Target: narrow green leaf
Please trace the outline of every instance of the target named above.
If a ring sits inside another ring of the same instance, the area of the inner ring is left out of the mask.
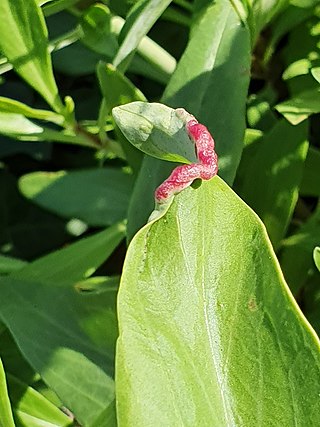
[[[20,190],[24,196],[30,199],[38,205],[65,218],[77,218],[92,226],[104,226],[109,225],[126,218],[129,201],[132,190],[133,180],[131,176],[123,172],[119,169],[104,168],[102,169],[96,169],[66,172],[62,171],[49,173],[40,171],[25,175],[20,178],[19,185]]]
[[[6,379],[6,377],[3,365],[1,359],[0,360],[0,427],[15,427],[10,401],[8,394]]]
[[[319,271],[320,271],[320,247],[316,247],[314,250],[313,254],[315,263]],[[319,236],[319,240],[320,242],[320,238]]]
[[[165,216],[145,226],[132,240],[125,262],[118,298],[118,309],[120,336],[118,341],[116,371],[117,415],[120,426],[131,426],[133,422],[141,427],[153,425],[172,426],[176,425],[221,427],[234,425],[267,426],[316,425],[320,423],[319,377],[320,369],[320,342],[295,302],[284,280],[264,228],[257,216],[217,177],[195,189],[190,187],[177,195]]]
[[[0,113],[12,113],[22,115],[26,117],[42,120],[49,121],[61,125],[64,123],[64,117],[51,111],[36,109],[30,107],[18,101],[8,98],[0,97]]]
[[[75,286],[78,282],[90,276],[96,269],[111,253],[124,237],[124,225],[115,225],[105,231],[79,241],[61,250],[52,253],[31,263],[21,270],[3,278],[1,285],[0,316],[12,334],[23,355],[50,388],[54,390],[65,406],[73,412],[81,424],[89,425],[95,421],[114,399],[114,385],[111,377],[114,367],[114,348],[117,336],[117,324],[115,310],[115,302],[116,292],[92,293],[80,293]]]
[[[288,121],[294,125],[298,124],[308,118],[311,114],[320,113],[320,90],[310,89],[312,90],[305,91],[296,96],[296,97],[278,104],[275,108],[278,112],[282,114]]]
[[[73,424],[71,419],[67,417],[64,413],[38,392],[12,375],[8,374],[8,385],[10,392],[10,396],[12,403],[15,418],[21,427],[67,427]]]
[[[307,132],[307,123],[297,126],[293,126],[283,119],[256,144],[254,154],[248,163],[240,184],[236,187],[239,194],[261,218],[265,225],[271,240],[275,248],[277,247],[284,236],[291,219],[298,197],[298,192],[304,168],[304,164],[308,149]]]
[[[58,91],[53,74],[50,55],[48,49],[48,34],[43,15],[41,9],[36,0],[29,0],[27,5],[24,0],[2,0],[0,4],[0,15],[3,21],[0,27],[0,49],[12,64],[14,68],[34,89],[38,91],[53,109],[57,112],[63,114],[64,107],[58,95]]]
[[[101,232],[89,237],[84,238],[69,246],[34,261],[10,276],[24,280],[35,280],[48,283],[56,283],[56,286],[73,283],[89,276],[93,274],[97,267],[108,258],[124,237],[125,233],[125,227],[123,223],[119,223]]]
[[[0,112],[0,133],[22,141],[55,141],[65,143],[87,146],[94,148],[97,148],[95,142],[81,135],[76,135],[68,131],[59,131],[45,127],[39,124],[36,124],[21,114],[5,112]]]
[[[121,32],[120,37],[123,41],[112,64],[122,71],[126,69],[129,63],[130,56],[134,53],[143,37],[147,34],[159,17],[173,0],[139,0],[133,7],[128,16],[125,24]]]
[[[185,129],[185,122],[175,110],[162,104],[141,102],[137,101],[132,103],[114,108],[112,112],[114,119],[122,132],[128,140],[132,144],[140,150],[153,157],[174,162],[191,163],[196,161],[196,157],[194,144],[190,140]]]

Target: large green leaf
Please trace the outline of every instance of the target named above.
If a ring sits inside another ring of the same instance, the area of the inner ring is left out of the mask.
[[[283,119],[276,124],[273,129],[264,136],[261,141],[257,142],[255,147],[255,153],[246,165],[246,169],[241,184],[236,188],[239,194],[261,218],[266,226],[269,235],[274,247],[277,247],[284,236],[291,219],[298,197],[298,191],[304,168],[304,164],[308,148],[306,123],[298,126],[293,126]]]
[[[118,421],[121,426],[131,426],[133,422],[141,427],[154,425],[169,426],[179,425],[220,427],[237,425],[250,426],[317,426],[320,422],[319,378],[320,368],[320,342],[302,314],[285,283],[265,230],[258,217],[217,177],[195,189],[189,187],[177,196],[165,216],[145,226],[134,238],[128,250],[118,297],[118,309],[120,336],[117,349],[116,382]]]
[[[63,171],[49,173],[40,171],[25,175],[20,179],[19,186],[21,191],[25,196],[33,201],[40,206],[66,218],[78,218],[90,225],[95,226],[102,226],[109,225],[126,218],[129,200],[132,189],[132,177],[119,169],[109,168],[93,169],[67,172]]]
[[[36,0],[29,0],[26,4],[25,0],[2,0],[0,4],[0,14],[2,21],[0,28],[0,50],[8,59],[12,64],[14,68],[34,89],[38,91],[54,110],[61,113],[64,111],[64,107],[58,95],[58,91],[53,74],[50,55],[48,49],[47,30],[41,9]]]
[[[5,372],[3,366],[1,359],[0,360],[0,427],[15,427],[10,401],[8,394],[6,378]]]
[[[23,355],[35,370],[57,394],[65,406],[75,414],[80,423],[89,425],[95,421],[114,399],[114,389],[112,377],[113,367],[114,347],[117,336],[117,325],[115,313],[115,292],[93,293],[79,292],[77,283],[92,274],[99,265],[108,257],[124,236],[124,225],[115,225],[107,230],[82,240],[61,250],[48,255],[29,264],[24,268],[2,279],[1,287],[0,316],[11,332]]]

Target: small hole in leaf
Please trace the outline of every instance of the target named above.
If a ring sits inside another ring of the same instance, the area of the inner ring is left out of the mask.
[[[202,182],[202,180],[200,179],[195,179],[191,185],[192,188],[195,189],[199,188],[201,186]]]

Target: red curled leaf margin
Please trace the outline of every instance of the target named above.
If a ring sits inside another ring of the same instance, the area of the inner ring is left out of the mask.
[[[207,128],[196,120],[195,117],[185,111],[185,110],[181,108],[176,110],[175,111],[176,115],[186,121],[185,127],[189,137],[194,143],[198,162],[196,163],[188,164],[176,167],[170,175],[155,191],[155,199],[156,207],[163,204],[167,204],[173,197],[173,196],[192,184],[195,179],[209,180],[217,174],[218,170],[218,157],[214,149],[215,147],[215,142]]]

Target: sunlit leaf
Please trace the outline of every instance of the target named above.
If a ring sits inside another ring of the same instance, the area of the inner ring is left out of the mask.
[[[141,229],[133,239],[127,254],[118,297],[118,309],[120,336],[117,349],[116,377],[117,413],[120,426],[132,426],[132,420],[141,427],[152,425],[229,426],[233,425],[266,426],[316,425],[320,422],[319,379],[320,363],[319,340],[302,314],[285,283],[263,225],[252,211],[217,177],[195,189],[189,187],[177,196],[165,216]]]

